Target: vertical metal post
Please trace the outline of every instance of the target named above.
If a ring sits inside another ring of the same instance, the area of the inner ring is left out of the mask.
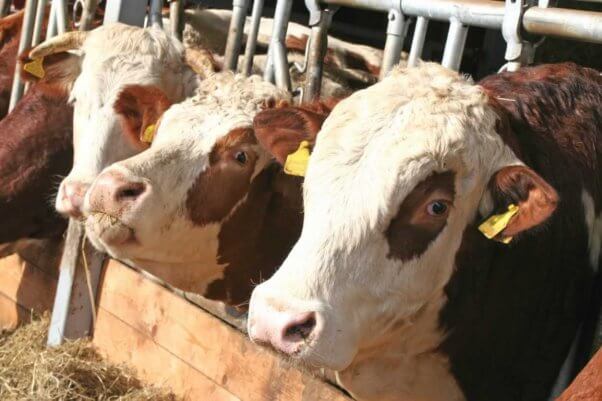
[[[393,9],[389,11],[388,17],[389,21],[387,27],[387,36],[383,55],[383,59],[380,76],[380,79],[383,79],[393,66],[397,64],[400,59],[406,32],[406,18],[399,9]]]
[[[410,51],[407,64],[409,68],[417,65],[418,61],[422,56],[423,49],[427,32],[429,20],[424,17],[417,17],[416,23]]]
[[[21,54],[31,44],[33,31],[35,22],[35,15],[37,7],[37,0],[26,0],[23,25],[18,50],[18,54]],[[11,92],[11,96],[9,106],[9,112],[14,109],[15,106],[23,94],[24,86],[20,78],[20,71],[18,65],[15,70]]]
[[[0,18],[1,18],[9,14],[12,1],[13,0],[0,0]]]
[[[170,12],[169,16],[170,20],[170,28],[173,35],[180,40],[182,40],[182,38],[184,27],[184,0],[171,0],[170,3]]]
[[[80,20],[79,29],[81,31],[86,31],[91,29],[94,18],[98,4],[98,0],[85,0],[83,4],[82,13]]]
[[[305,85],[302,94],[301,102],[309,102],[317,99],[320,97],[323,72],[323,62],[327,51],[328,43],[328,30],[331,23],[334,11],[330,10],[320,10],[316,21],[310,21],[311,29],[311,35],[308,49],[307,66]]]
[[[84,233],[84,228],[78,221],[70,220],[65,242],[65,246],[61,261],[59,279],[57,285],[55,299],[50,323],[47,346],[56,346],[62,344],[65,339],[74,339],[83,337],[90,334],[95,314],[93,307],[95,300],[90,298],[90,294],[94,298],[104,262],[104,255],[97,252],[89,245],[83,249],[82,244]],[[87,268],[82,264],[83,260],[79,257],[85,252],[86,256],[85,262]]]
[[[450,26],[442,60],[442,65],[453,70],[458,71],[460,66],[464,49],[468,31],[468,27],[455,19],[450,20]]]
[[[150,3],[149,26],[163,28],[162,17],[163,0],[151,0]]]
[[[505,0],[505,4],[504,17],[502,27],[502,33],[507,45],[505,55],[506,62],[505,69],[509,71],[515,71],[519,69],[522,63],[522,57],[524,48],[521,36],[522,23],[521,25],[522,17],[526,5],[524,0]]]
[[[51,1],[51,5],[50,10],[48,23],[46,35],[46,39],[49,39],[55,36],[57,32],[56,15],[56,10],[57,4],[55,1]]]
[[[56,12],[56,19],[58,34],[62,34],[67,32],[67,24],[68,26],[67,17],[67,4],[66,0],[53,0],[52,2],[57,3]]]
[[[38,0],[38,1],[34,26],[32,36],[31,46],[34,47],[40,43],[42,35],[42,29],[44,21],[46,5],[47,5],[47,0]]]
[[[105,10],[104,23],[119,22],[141,27],[144,25],[148,0],[107,0]]]
[[[227,40],[224,57],[224,68],[231,70],[236,71],[238,63],[244,31],[244,27],[246,20],[246,16],[248,9],[248,4],[249,0],[233,0],[233,10],[229,28]]]
[[[268,51],[267,60],[264,75],[264,80],[275,83],[275,74],[280,74],[281,78],[285,78],[289,74],[288,67],[288,62],[286,56],[286,50],[285,45],[286,35],[292,9],[293,0],[278,0],[276,4],[272,34],[270,45]],[[280,47],[279,51],[274,51],[275,47]],[[279,53],[277,61],[274,53]]]
[[[263,9],[264,4],[264,0],[255,0],[253,4],[252,14],[251,19],[251,24],[247,38],[247,42],[245,47],[245,51],[244,64],[242,71],[247,77],[251,73],[253,65],[253,59],[255,54],[258,34],[260,25],[261,17]]]

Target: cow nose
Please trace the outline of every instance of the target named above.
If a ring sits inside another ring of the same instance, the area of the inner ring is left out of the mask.
[[[61,187],[56,206],[57,211],[62,214],[70,217],[78,219],[82,217],[82,210],[84,198],[89,185],[85,183],[77,181],[65,181]]]
[[[98,176],[90,190],[89,198],[90,206],[90,210],[98,212],[103,212],[118,217],[124,210],[134,208],[141,200],[148,189],[147,184],[143,182],[130,180],[120,173],[111,171],[108,171]]]
[[[252,341],[259,343],[269,344],[277,350],[289,355],[297,354],[304,346],[315,337],[317,322],[317,316],[315,312],[305,312],[297,313],[290,311],[281,311],[264,304],[263,306],[253,311],[253,315],[249,319],[249,335]]]

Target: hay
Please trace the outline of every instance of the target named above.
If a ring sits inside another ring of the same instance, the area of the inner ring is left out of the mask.
[[[5,401],[118,401],[176,401],[176,396],[154,387],[146,387],[133,374],[131,370],[123,366],[112,365],[103,360],[87,340],[70,341],[56,348],[45,348],[49,320],[47,316],[42,318],[34,319],[31,323],[21,327],[11,333],[0,333],[0,400]]]

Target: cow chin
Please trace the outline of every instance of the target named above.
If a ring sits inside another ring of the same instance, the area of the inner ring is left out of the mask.
[[[118,219],[112,216],[102,213],[97,212],[89,215],[86,220],[86,233],[92,244],[101,251],[108,251],[110,254],[112,248],[122,246],[135,241],[135,237],[134,230],[126,225]]]

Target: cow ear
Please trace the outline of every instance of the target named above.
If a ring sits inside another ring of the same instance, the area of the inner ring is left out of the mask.
[[[39,82],[45,91],[60,96],[66,96],[70,93],[74,83],[81,71],[80,66],[81,56],[68,52],[61,52],[48,55],[42,58],[37,58],[33,59],[29,57],[30,50],[26,50],[19,57],[22,79],[27,82]]]
[[[519,165],[504,167],[495,173],[490,180],[487,193],[481,203],[481,209],[486,215],[502,213],[508,210],[508,206],[513,204],[518,206],[518,210],[510,219],[508,223],[498,236],[500,238],[508,238],[535,227],[543,223],[552,215],[556,208],[559,200],[556,190],[534,171],[526,166]]]
[[[1,19],[0,20],[0,46],[12,39],[14,36],[19,34],[22,25],[24,13],[23,10],[19,12],[15,13]]]
[[[137,146],[141,148],[145,148],[149,146],[153,139],[157,124],[163,113],[170,107],[171,103],[165,93],[159,88],[155,86],[129,85],[125,87],[118,96],[114,106],[115,111],[119,116],[122,128],[128,138]]]
[[[256,137],[261,145],[270,152],[279,163],[283,165],[288,155],[296,151],[299,147],[302,141],[307,141],[312,148],[317,135],[322,125],[328,114],[327,112],[310,110],[302,107],[277,107],[261,111],[255,116],[253,124]]]

